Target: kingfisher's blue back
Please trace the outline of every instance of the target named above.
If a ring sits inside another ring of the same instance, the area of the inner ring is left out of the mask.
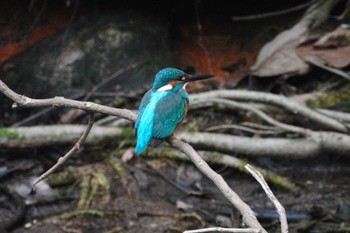
[[[135,152],[138,154],[142,153],[147,147],[153,138],[158,139],[164,139],[171,135],[177,126],[182,121],[186,114],[188,105],[188,95],[185,89],[187,82],[212,77],[214,75],[188,75],[182,71],[174,68],[164,68],[156,74],[153,86],[143,97],[139,108],[139,113],[135,125],[137,137],[137,142]]]
[[[161,88],[169,84],[173,79],[186,74],[178,69],[168,68],[162,70],[156,75],[154,84],[151,90],[146,93],[142,99],[139,109],[139,114],[135,125],[137,136],[137,144],[135,150],[138,154],[143,152],[152,139],[152,138],[163,139],[171,135],[174,130],[184,117],[188,101],[188,93],[182,88],[184,84],[180,82],[177,86],[161,89]]]

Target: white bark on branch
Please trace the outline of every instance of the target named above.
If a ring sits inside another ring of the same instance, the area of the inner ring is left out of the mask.
[[[281,95],[251,91],[239,90],[217,90],[213,91],[190,95],[191,107],[200,107],[206,104],[212,99],[216,98],[227,99],[231,99],[241,101],[251,101],[259,103],[271,104],[282,108],[294,114],[298,114],[307,118],[329,129],[345,133],[349,132],[349,128],[345,124],[340,121],[309,108],[306,106]]]
[[[120,109],[106,106],[87,101],[79,101],[75,100],[67,99],[63,97],[57,97],[46,99],[35,99],[29,98],[23,95],[20,95],[13,91],[4,83],[0,79],[0,92],[4,93],[8,98],[12,99],[16,103],[12,106],[17,108],[17,106],[29,108],[27,107],[62,107],[79,109],[92,112],[96,112],[120,117],[132,121],[136,121],[137,115],[131,111],[127,109]]]
[[[35,188],[35,185],[46,178],[52,173],[67,160],[71,157],[70,156],[80,149],[81,145],[83,144],[87,137],[94,123],[94,118],[95,118],[93,113],[90,113],[90,117],[89,120],[88,125],[76,144],[63,156],[58,159],[57,163],[39,177],[33,181],[33,185]]]
[[[222,232],[239,233],[258,233],[261,231],[254,229],[248,228],[244,229],[232,228],[212,227],[210,228],[199,229],[193,230],[187,230],[182,233],[198,233],[215,232]]]
[[[287,131],[298,133],[304,135],[310,134],[310,130],[295,126],[286,124],[275,120],[262,111],[252,106],[230,100],[220,99],[214,98],[205,102],[207,103],[211,103],[218,104],[218,105],[222,104],[226,107],[230,108],[243,110],[251,112],[255,114],[261,118],[268,123],[275,126]]]
[[[320,153],[335,153],[339,155],[350,156],[350,136],[344,134],[333,132],[317,132],[313,131],[309,136],[298,138],[251,138],[239,136],[215,133],[191,132],[193,133],[183,132],[177,132],[176,137],[189,143],[197,149],[222,152],[230,154],[238,154],[250,157],[268,156],[273,157],[288,157],[298,159],[316,156]],[[4,128],[12,137],[0,137],[0,148],[28,148],[45,147],[57,145],[68,145],[73,143],[79,139],[80,135],[84,132],[85,126],[81,125],[53,125],[49,126],[39,126],[8,128]],[[117,141],[126,136],[123,128],[100,126],[94,125],[85,142],[85,145],[99,145],[105,142]]]
[[[209,167],[209,166],[190,145],[175,138],[169,138],[168,141],[170,145],[186,154],[193,162],[208,178],[212,180],[223,193],[226,198],[239,210],[243,217],[243,221],[250,227],[258,230],[263,233],[267,232],[261,225],[256,218],[253,211],[251,209],[246,203],[242,201],[240,197],[231,189],[223,178]],[[60,97],[49,99],[38,100],[19,95],[10,89],[0,80],[0,91],[19,105],[25,107],[45,107],[49,106],[74,108],[86,110],[92,112],[98,112],[121,117],[133,121],[135,121],[138,116],[131,111],[124,109],[118,109],[97,104],[90,102],[83,102],[71,100]]]
[[[330,117],[332,117],[341,121],[348,123],[350,122],[350,113],[344,112],[336,111],[325,109],[317,109],[317,111],[321,113]]]
[[[310,136],[306,137],[292,139],[282,138],[250,138],[238,136],[213,133],[197,133],[199,132],[189,133],[183,132],[176,134],[178,138],[187,142],[194,146],[197,149],[217,151],[227,153],[236,153],[251,157],[260,156],[281,157],[281,156],[298,159],[316,156],[320,153],[333,153],[345,156],[349,156],[350,146],[350,136],[344,134],[333,132],[313,132]]]
[[[214,182],[227,199],[237,208],[242,215],[243,219],[243,222],[249,222],[251,223],[250,227],[256,229],[262,230],[262,232],[267,232],[262,229],[259,222],[258,222],[254,213],[248,205],[240,199],[238,195],[231,189],[222,177],[222,176],[217,173],[213,170],[211,168],[192,147],[188,144],[177,139],[173,138],[169,138],[167,141],[175,148],[181,151],[188,156],[201,172]]]
[[[260,172],[250,165],[248,163],[245,167],[253,176],[260,184],[269,198],[275,206],[277,213],[278,213],[281,224],[281,233],[288,233],[288,226],[286,214],[285,210],[281,203],[278,200],[266,182],[264,178]]]

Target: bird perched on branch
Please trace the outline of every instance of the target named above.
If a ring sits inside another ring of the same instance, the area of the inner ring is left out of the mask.
[[[196,75],[191,75],[187,74],[181,70],[173,68],[164,68],[157,73],[152,87],[143,97],[139,109],[138,117],[135,124],[137,139],[137,143],[135,151],[138,154],[142,153],[147,147],[152,140],[158,141],[155,143],[159,144],[172,134],[175,129],[182,121],[187,113],[189,100],[188,98],[188,94],[185,89],[188,82],[196,81],[214,77],[212,74]]]

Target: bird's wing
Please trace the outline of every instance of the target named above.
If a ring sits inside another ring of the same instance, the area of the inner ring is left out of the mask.
[[[157,104],[154,112],[153,131],[153,138],[165,138],[171,135],[175,129],[177,125],[181,122],[184,117],[187,107],[188,100],[187,93],[180,94],[179,92],[175,93],[173,92],[168,92],[168,94],[161,99]]]
[[[140,104],[139,109],[138,115],[137,119],[135,123],[135,127],[137,130],[138,125],[144,110],[145,110],[146,107],[150,100],[151,95],[152,91],[152,89],[150,89],[143,97]]]

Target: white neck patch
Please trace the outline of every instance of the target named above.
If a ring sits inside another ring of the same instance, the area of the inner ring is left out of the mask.
[[[158,89],[157,92],[159,92],[168,91],[173,89],[173,86],[169,84],[166,85]]]
[[[185,90],[186,90],[186,85],[187,87],[188,83],[187,81],[183,86],[182,89]]]

